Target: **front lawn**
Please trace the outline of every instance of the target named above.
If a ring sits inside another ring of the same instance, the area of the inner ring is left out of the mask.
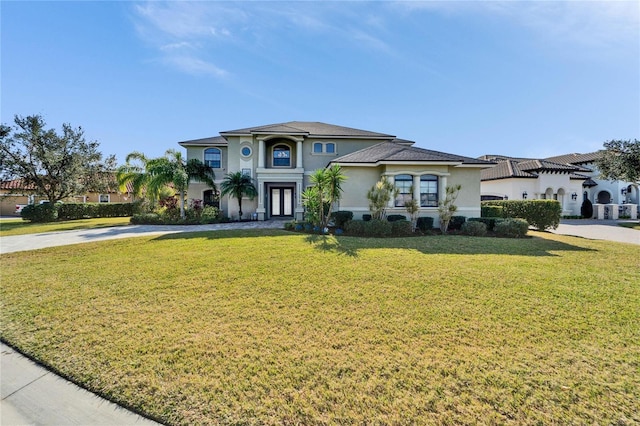
[[[448,236],[378,239],[303,235],[277,230],[252,230],[168,235],[67,246],[1,256],[0,325],[2,339],[93,391],[170,424],[615,424],[638,424],[640,394],[640,275],[638,246],[532,232],[533,238],[511,239]]]
[[[130,225],[130,217],[116,217],[112,218],[100,218],[73,220],[47,223],[34,223],[20,219],[4,219],[0,221],[0,236],[5,236],[31,234],[47,232],[55,232],[71,230],[100,228],[126,225]]]

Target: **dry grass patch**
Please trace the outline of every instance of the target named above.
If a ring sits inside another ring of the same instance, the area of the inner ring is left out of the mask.
[[[637,246],[537,233],[534,238],[519,240],[444,236],[400,239],[323,238],[272,230],[197,233],[83,244],[1,256],[2,276],[0,321],[2,338],[88,388],[170,424],[445,424],[564,423],[631,424],[640,422],[636,407],[640,396],[640,272]]]

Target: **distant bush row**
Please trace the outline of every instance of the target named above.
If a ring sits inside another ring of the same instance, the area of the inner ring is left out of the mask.
[[[25,220],[33,222],[52,222],[58,220],[71,220],[91,218],[122,217],[127,217],[133,215],[137,207],[136,203],[60,203],[56,204],[45,203],[34,205],[28,205],[23,208],[21,212],[21,217]]]

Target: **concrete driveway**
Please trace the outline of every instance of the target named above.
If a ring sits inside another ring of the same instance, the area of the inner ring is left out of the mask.
[[[604,240],[640,245],[640,230],[622,227],[618,224],[621,222],[634,222],[632,221],[596,220],[578,219],[566,220],[565,218],[561,223],[557,229],[550,232],[557,234],[576,236],[589,239]]]

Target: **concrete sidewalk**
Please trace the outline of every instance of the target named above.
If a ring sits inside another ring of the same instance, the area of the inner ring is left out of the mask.
[[[159,424],[127,410],[65,380],[20,354],[2,342],[0,346],[1,351],[0,370],[1,375],[0,386],[1,401],[0,406],[0,425],[127,425],[150,426]]]

